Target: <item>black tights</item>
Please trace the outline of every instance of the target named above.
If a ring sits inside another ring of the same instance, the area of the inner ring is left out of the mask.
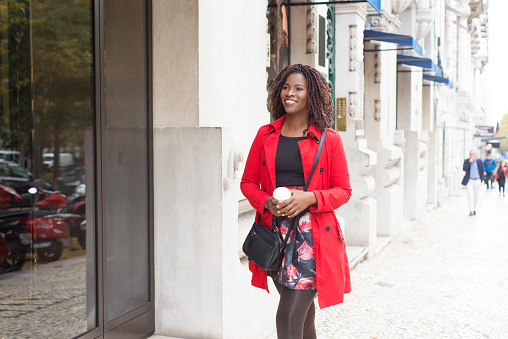
[[[274,280],[274,284],[280,295],[279,303],[276,317],[277,335],[277,339],[317,339],[314,321],[315,317],[315,308],[314,299],[317,293],[317,290],[292,290]]]
[[[504,195],[505,191],[505,184],[506,180],[504,177],[502,180],[498,179],[499,191],[500,195],[502,192]]]

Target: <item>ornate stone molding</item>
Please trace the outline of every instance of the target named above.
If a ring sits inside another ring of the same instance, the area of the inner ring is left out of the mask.
[[[308,54],[317,53],[317,14],[316,9],[314,5],[309,5],[306,14],[306,25],[307,23],[306,30],[306,53]]]
[[[391,6],[393,14],[397,15],[397,16],[407,9],[412,2],[412,0],[391,0]]]
[[[335,50],[336,46],[335,37],[335,20],[334,5],[327,5],[327,18],[326,41],[326,57],[328,60],[328,84],[330,88],[332,97],[335,101],[335,66],[336,54]],[[337,107],[334,107],[334,115],[338,114],[337,113]],[[334,121],[333,127],[336,127]]]
[[[356,71],[358,67],[357,62],[358,64],[358,45],[357,30],[357,26],[355,25],[350,25],[349,28],[349,70],[352,71]]]
[[[358,105],[357,92],[349,92],[349,105],[348,109],[350,117],[353,119],[358,119],[359,114]]]
[[[374,83],[381,83],[381,60],[379,52],[375,52],[374,59]],[[376,45],[376,49],[379,49],[378,45],[377,47]]]
[[[471,11],[470,7],[466,4],[466,5],[456,8],[456,13],[459,18],[463,19],[467,19],[471,13]]]
[[[369,10],[368,13],[366,25],[368,29],[387,32],[390,33],[396,33],[400,26],[400,22],[396,16],[384,10],[383,9],[380,15],[377,11],[373,10]]]
[[[426,35],[430,32],[434,20],[433,15],[433,7],[432,9],[433,2],[430,0],[421,0],[417,2],[416,11],[416,22],[417,26],[416,33],[416,38],[422,45]]]
[[[374,103],[374,120],[376,121],[380,121],[381,119],[381,100],[375,100]]]

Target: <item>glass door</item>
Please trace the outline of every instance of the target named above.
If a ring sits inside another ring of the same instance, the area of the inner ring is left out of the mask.
[[[0,338],[144,338],[154,331],[153,277],[152,164],[149,50],[151,17],[150,2],[145,0],[0,0]]]
[[[91,0],[54,0],[50,1],[0,0],[0,338],[70,338],[86,333],[99,334],[97,267],[97,246],[95,133],[93,38],[93,5]]]

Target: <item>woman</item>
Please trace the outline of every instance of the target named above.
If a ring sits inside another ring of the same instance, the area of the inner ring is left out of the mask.
[[[268,106],[274,122],[260,128],[251,147],[241,183],[241,190],[257,211],[255,219],[257,223],[276,230],[283,238],[291,220],[302,213],[294,231],[290,236],[282,265],[278,272],[267,273],[251,261],[249,267],[252,273],[252,285],[268,290],[267,275],[272,278],[280,297],[276,320],[278,338],[316,338],[314,322],[315,312],[314,298],[317,292],[320,308],[331,306],[342,302],[344,294],[350,292],[349,270],[343,236],[334,211],[349,200],[351,193],[347,164],[341,138],[335,130],[328,129],[319,161],[307,191],[302,190],[314,161],[322,131],[332,126],[332,100],[327,82],[319,72],[310,66],[296,64],[284,68],[277,76],[270,88]],[[293,196],[284,202],[277,201],[272,196],[274,189],[281,186],[289,187]]]
[[[500,161],[498,166],[495,171],[496,172],[495,179],[498,183],[499,189],[499,196],[503,195],[504,197],[505,195],[505,185],[506,179],[508,176],[508,169],[504,160],[503,160],[501,161]]]

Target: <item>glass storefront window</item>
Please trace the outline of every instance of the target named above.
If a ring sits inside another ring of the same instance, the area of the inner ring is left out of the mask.
[[[92,0],[54,0],[50,1],[0,0],[0,338],[70,338],[97,327],[97,296],[95,230],[95,128],[93,72]]]

